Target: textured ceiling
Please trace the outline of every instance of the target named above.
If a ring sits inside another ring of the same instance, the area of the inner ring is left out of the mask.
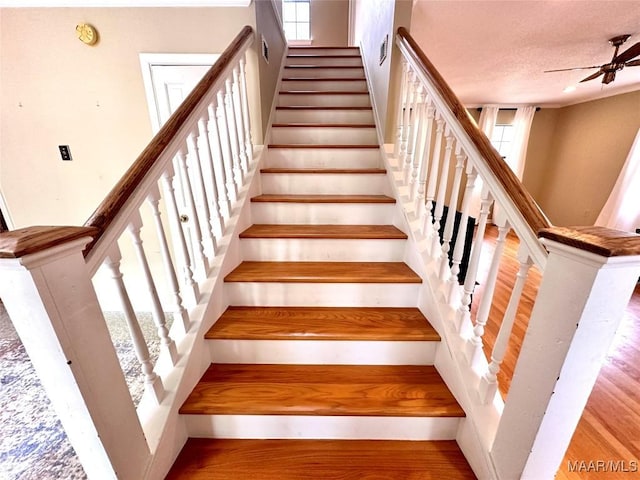
[[[598,69],[543,74],[544,70],[599,65],[610,61],[614,51],[608,42],[609,38],[622,34],[633,34],[619,52],[640,41],[640,1],[567,0],[547,1],[502,1],[414,0],[411,33],[462,101],[467,105],[498,104],[506,105],[529,104],[544,106],[562,106],[640,89],[640,66],[627,68],[617,73],[616,81],[604,86],[599,79],[583,83],[578,82]],[[562,93],[568,85],[578,85],[573,93]]]

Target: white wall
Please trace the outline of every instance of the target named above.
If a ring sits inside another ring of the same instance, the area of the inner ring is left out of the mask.
[[[4,193],[16,228],[36,224],[82,224],[151,139],[151,131],[138,53],[221,53],[245,24],[255,27],[255,13],[253,4],[249,7],[221,8],[34,8],[0,9],[0,77],[2,81],[0,96],[0,188]],[[255,48],[249,52],[247,63],[254,141],[261,142],[261,119],[257,81],[257,56]],[[83,45],[75,36],[75,25],[81,22],[91,23],[99,30],[100,40],[94,47]],[[60,143],[70,145],[74,161],[61,162],[57,147]]]
[[[365,60],[375,106],[380,122],[380,128],[384,133],[387,129],[388,116],[393,117],[392,111],[388,112],[389,93],[391,80],[392,60],[398,53],[394,46],[394,33],[401,24],[408,28],[411,16],[411,0],[355,0],[354,38],[356,45],[361,47]],[[388,34],[389,47],[387,57],[381,65],[379,61],[381,44]]]

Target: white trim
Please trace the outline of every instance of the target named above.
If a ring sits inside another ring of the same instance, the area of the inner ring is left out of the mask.
[[[68,0],[58,1],[54,3],[49,0],[0,0],[0,7],[108,7],[248,7],[252,0]]]
[[[160,129],[160,117],[156,100],[156,95],[154,89],[152,75],[152,67],[160,65],[213,65],[221,55],[219,54],[172,53],[139,53],[140,63],[151,123],[154,134]]]
[[[349,0],[348,33],[348,46],[355,46],[356,41],[355,40],[355,35],[356,13],[356,0]]]
[[[14,223],[10,214],[4,195],[0,189],[0,210],[6,223],[9,230],[15,229]]]

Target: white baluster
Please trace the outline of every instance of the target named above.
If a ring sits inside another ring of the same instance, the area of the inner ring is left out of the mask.
[[[506,351],[511,334],[518,307],[531,265],[532,261],[522,244],[517,254],[520,265],[511,295],[491,356],[491,362],[485,375],[480,379],[479,392],[481,400],[486,403],[492,401],[497,390],[497,376]]]
[[[481,196],[481,206],[475,235],[470,256],[464,284],[462,300],[461,305],[458,311],[458,318],[457,322],[459,331],[462,326],[471,326],[470,319],[470,308],[472,296],[475,289],[477,275],[482,249],[484,242],[485,231],[490,207],[493,201],[488,188],[484,187]]]
[[[136,356],[141,365],[142,372],[144,376],[145,388],[149,395],[159,404],[164,396],[164,387],[161,379],[153,370],[147,345],[136,316],[123,280],[123,276],[120,270],[121,254],[116,242],[105,259],[104,264],[113,278],[122,307],[124,316],[128,326]]]
[[[407,175],[412,163],[412,159],[409,150],[410,139],[415,113],[414,103],[417,96],[415,94],[415,85],[413,80],[415,76],[413,71],[410,69],[407,76],[408,80],[407,86],[408,90],[407,95],[407,103],[405,109],[405,115],[403,135],[401,147],[401,155],[402,163],[401,168],[404,173],[403,180],[406,182]]]
[[[449,169],[453,148],[453,143],[455,139],[448,125],[445,130],[445,152],[443,157],[439,183],[437,191],[435,206],[433,210],[433,232],[439,232],[444,209],[444,205],[447,187],[447,183],[449,176]],[[430,251],[433,258],[437,259],[441,257],[442,253],[442,247],[440,243],[439,235],[435,234],[432,237],[432,243]],[[425,222],[431,219],[426,218]]]
[[[426,210],[426,222],[433,223],[433,213],[434,201],[436,193],[436,188],[440,164],[442,153],[442,142],[444,127],[444,121],[440,114],[436,114],[436,126],[435,141],[433,150],[433,154],[431,158],[430,165],[429,177],[425,195],[426,201],[425,212]],[[435,227],[437,232],[438,226]]]
[[[239,153],[244,176],[248,172],[251,156],[247,154],[245,128],[242,113],[242,106],[240,93],[239,72],[239,67],[235,66],[232,72],[232,99],[234,111],[234,118],[236,123]]]
[[[220,211],[218,185],[215,178],[215,172],[213,162],[213,153],[211,148],[209,131],[207,119],[203,117],[198,122],[199,135],[198,136],[198,151],[200,152],[201,166],[203,177],[206,181],[203,188],[209,201],[209,222],[214,240],[221,238],[224,232],[224,221]],[[209,189],[205,188],[209,185]]]
[[[421,157],[422,157],[418,174],[417,193],[414,209],[417,219],[422,219],[425,214],[425,189],[426,181],[431,155],[431,147],[433,124],[435,109],[432,103],[427,98],[426,123],[424,137],[424,146]]]
[[[173,168],[173,164],[169,164],[168,168],[162,175],[162,183],[165,194],[166,204],[173,234],[173,244],[179,260],[181,264],[181,278],[183,285],[182,290],[185,301],[187,305],[194,306],[198,303],[200,295],[199,288],[193,277],[193,268],[179,214],[176,201],[173,180],[175,176],[175,172]]]
[[[173,298],[174,312],[181,320],[181,324],[183,328],[183,333],[187,332],[189,328],[190,322],[189,316],[183,304],[174,265],[171,257],[159,207],[160,194],[156,185],[150,191],[147,197],[147,201],[152,209],[157,235],[160,245],[160,250],[171,294]]]
[[[413,138],[412,142],[413,158],[410,176],[408,180],[409,190],[409,200],[414,201],[417,190],[418,174],[419,166],[424,157],[423,152],[423,147],[425,139],[424,135],[425,125],[424,117],[425,115],[425,96],[422,84],[418,83],[416,90],[417,101],[416,104],[416,111],[414,127],[412,134]]]
[[[228,189],[232,194],[233,198],[229,200],[234,204],[238,197],[238,187],[242,185],[241,173],[239,168],[237,168],[236,159],[233,154],[231,136],[226,106],[226,101],[222,89],[217,93],[218,107],[217,116],[219,123],[219,138],[221,139],[223,147],[223,156],[225,168],[227,172],[227,181]]]
[[[400,155],[404,125],[405,111],[407,107],[407,79],[408,67],[406,59],[403,56],[402,61],[402,71],[400,85],[400,94],[398,103],[397,120],[397,128],[394,146],[394,157],[401,162],[404,160]]]
[[[458,277],[460,270],[460,266],[464,250],[465,244],[469,213],[470,204],[477,175],[477,173],[469,161],[467,165],[467,177],[466,188],[461,209],[461,216],[455,243],[452,261],[451,276],[449,279],[450,292],[449,290],[449,304],[454,305],[458,299],[456,297],[459,291],[459,282]]]
[[[456,211],[463,170],[467,158],[459,143],[456,145],[456,164],[453,183],[451,191],[447,217],[443,234],[442,253],[440,273],[440,278],[443,282],[447,280],[450,273],[449,259],[450,243],[452,238]],[[432,223],[426,222],[425,227],[429,234],[438,235],[439,230],[435,232],[431,232],[432,228]]]
[[[166,319],[153,278],[144,249],[141,236],[142,220],[138,211],[132,218],[127,228],[129,232],[143,275],[150,298],[152,309],[152,317],[157,328],[157,332],[160,339],[161,347],[167,352],[172,366],[176,365],[178,357],[175,342],[171,339],[166,323]]]
[[[238,133],[232,91],[231,81],[228,77],[225,82],[225,107],[227,122],[227,133],[229,136],[234,168],[236,172],[236,182],[240,188],[244,184],[244,176],[246,173],[244,170],[240,155],[238,137]]]
[[[422,86],[418,78],[417,74],[413,73],[412,78],[412,101],[410,111],[411,112],[409,129],[407,143],[407,153],[405,161],[404,179],[403,180],[405,185],[409,185],[415,153],[417,135],[420,125],[418,110],[419,110],[419,99]]]
[[[478,309],[476,313],[476,321],[467,356],[472,364],[476,364],[479,359],[484,357],[483,348],[483,338],[485,331],[485,327],[488,320],[496,285],[500,263],[505,244],[505,239],[511,227],[507,224],[503,226],[498,226],[498,235],[489,270],[485,282],[484,288]]]
[[[209,265],[208,260],[205,254],[205,243],[202,234],[199,217],[197,211],[189,174],[184,150],[180,149],[176,155],[177,161],[183,177],[186,181],[184,186],[185,190],[187,205],[189,212],[191,229],[195,235],[194,244],[194,252],[196,271],[200,273],[201,278],[206,278],[209,271]]]
[[[240,59],[239,63],[240,65],[240,77],[242,109],[242,113],[245,135],[246,150],[249,156],[249,160],[253,160],[253,143],[251,133],[251,125],[249,111],[246,77],[245,61],[246,53]]]
[[[214,226],[211,222],[211,215],[209,207],[209,202],[203,176],[202,161],[197,144],[197,132],[190,132],[187,137],[188,157],[186,161],[186,167],[194,172],[189,176],[191,189],[191,193],[193,197],[193,207],[198,217],[199,221],[198,225],[202,236],[202,243],[204,248],[208,253],[209,258],[215,257],[217,252],[217,243],[215,239]],[[196,200],[196,197],[200,199],[199,204]],[[185,176],[189,175],[185,171]],[[202,212],[200,215],[200,208]],[[189,198],[187,203],[189,204]]]
[[[231,204],[233,197],[233,191],[227,183],[227,174],[224,167],[224,161],[222,153],[222,142],[220,138],[220,132],[216,118],[216,111],[218,108],[218,103],[215,97],[212,103],[207,110],[209,117],[207,124],[207,130],[209,134],[209,145],[214,147],[211,153],[213,164],[214,179],[216,183],[216,191],[218,195],[218,205],[222,219],[222,227],[224,230],[224,220],[231,218]]]

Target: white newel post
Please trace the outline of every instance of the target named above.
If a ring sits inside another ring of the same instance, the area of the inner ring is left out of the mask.
[[[98,229],[91,227],[33,227],[0,234],[0,296],[41,381],[89,478],[102,479],[142,479],[150,457],[150,452],[104,320],[82,252]]]
[[[556,228],[544,229],[539,235],[550,253],[502,416],[491,452],[500,479],[552,479],[557,472],[629,300],[640,274],[640,236],[599,227]]]

